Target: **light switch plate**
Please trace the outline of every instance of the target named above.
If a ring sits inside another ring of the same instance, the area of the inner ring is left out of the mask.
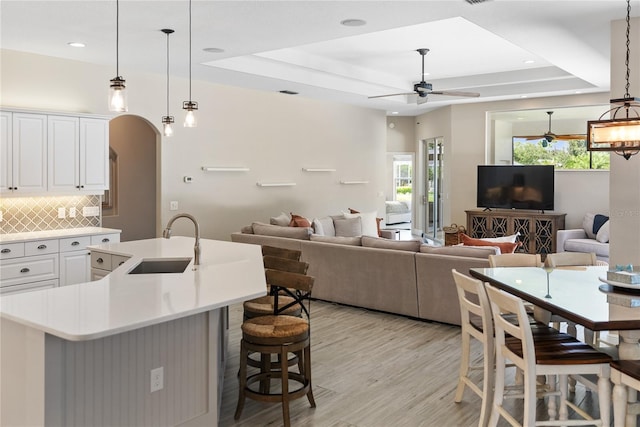
[[[173,211],[178,210],[179,208],[179,206],[178,201],[171,201],[170,204],[170,210]]]
[[[76,208],[74,207],[70,207],[68,213],[70,218],[75,218],[76,216]]]
[[[99,214],[99,207],[97,206],[85,206],[87,207],[83,207],[83,210],[82,215],[85,217],[94,216],[98,216]]]

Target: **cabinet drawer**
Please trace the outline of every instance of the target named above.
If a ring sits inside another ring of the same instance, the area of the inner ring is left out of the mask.
[[[111,266],[111,270],[113,271],[114,270],[127,261],[130,257],[117,255],[112,255]]]
[[[97,235],[91,236],[91,244],[93,245],[111,243],[116,243],[120,242],[120,234],[118,233],[110,233],[112,234],[107,234]]]
[[[100,252],[91,252],[91,268],[101,269],[102,270],[111,271],[112,259],[112,254],[107,254]]]
[[[60,239],[60,249],[59,247],[60,252],[66,252],[80,250],[84,249],[90,244],[91,240],[90,236],[83,236],[79,237],[67,238]]]
[[[57,253],[59,252],[59,243],[58,239],[54,239],[50,240],[45,240],[37,241],[25,242],[25,256],[39,255]]]
[[[0,245],[0,259],[2,260],[25,256],[24,255],[25,250],[24,243],[9,243]]]
[[[58,279],[59,260],[57,252],[56,254],[41,255],[37,256],[18,258],[4,261],[0,266],[1,287],[28,283],[38,281]]]
[[[10,294],[14,294],[31,291],[43,289],[53,288],[58,286],[58,279],[53,279],[49,280],[35,282],[27,284],[0,287],[0,295],[6,296]]]

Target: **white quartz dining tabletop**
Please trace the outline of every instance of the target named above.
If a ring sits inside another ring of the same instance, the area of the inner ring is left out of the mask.
[[[200,266],[194,266],[193,260],[195,239],[191,237],[172,237],[90,246],[92,250],[132,257],[108,276],[96,281],[0,297],[0,315],[5,318],[71,341],[80,341],[100,338],[215,309],[266,294],[266,285],[260,246],[205,239],[200,239],[201,251]],[[184,273],[140,274],[128,274],[142,259],[179,258],[192,258]]]

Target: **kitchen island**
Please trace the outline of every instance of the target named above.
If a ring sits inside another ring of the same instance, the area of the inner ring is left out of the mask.
[[[194,265],[194,238],[174,237],[91,246],[89,250],[130,258],[104,278],[97,281],[6,296],[1,299],[0,425],[113,426],[216,425],[225,356],[226,334],[226,306],[263,295],[266,289],[260,246],[201,239],[200,265]],[[183,272],[132,274],[143,261],[186,260]]]

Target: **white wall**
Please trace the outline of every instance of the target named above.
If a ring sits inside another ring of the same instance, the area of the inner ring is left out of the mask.
[[[377,210],[380,217],[384,212],[384,193],[387,126],[385,112],[285,95],[217,85],[193,81],[193,99],[199,102],[199,126],[192,129],[176,126],[175,135],[161,142],[161,227],[175,212],[169,211],[169,201],[179,201],[181,211],[192,213],[199,220],[203,237],[229,240],[229,234],[254,220],[267,221],[284,210],[311,217],[327,215],[351,208],[363,211]],[[0,74],[3,106],[64,111],[78,111],[107,115],[107,89],[114,70],[112,66],[100,66],[24,53],[1,50]],[[165,76],[130,72],[122,68],[129,95],[129,114],[142,116],[158,127],[166,109]],[[182,122],[181,103],[188,92],[188,81],[174,77],[171,81],[172,112],[178,124]],[[200,171],[202,166],[245,166],[252,170],[242,173],[217,173]],[[268,182],[294,181],[298,186],[285,188],[258,188],[257,181]],[[178,221],[175,227],[175,234],[193,235],[189,224]],[[335,168],[337,172],[319,173],[301,172],[303,167]],[[367,185],[340,185],[339,180],[367,180]],[[183,176],[193,176],[193,183],[184,184]]]

